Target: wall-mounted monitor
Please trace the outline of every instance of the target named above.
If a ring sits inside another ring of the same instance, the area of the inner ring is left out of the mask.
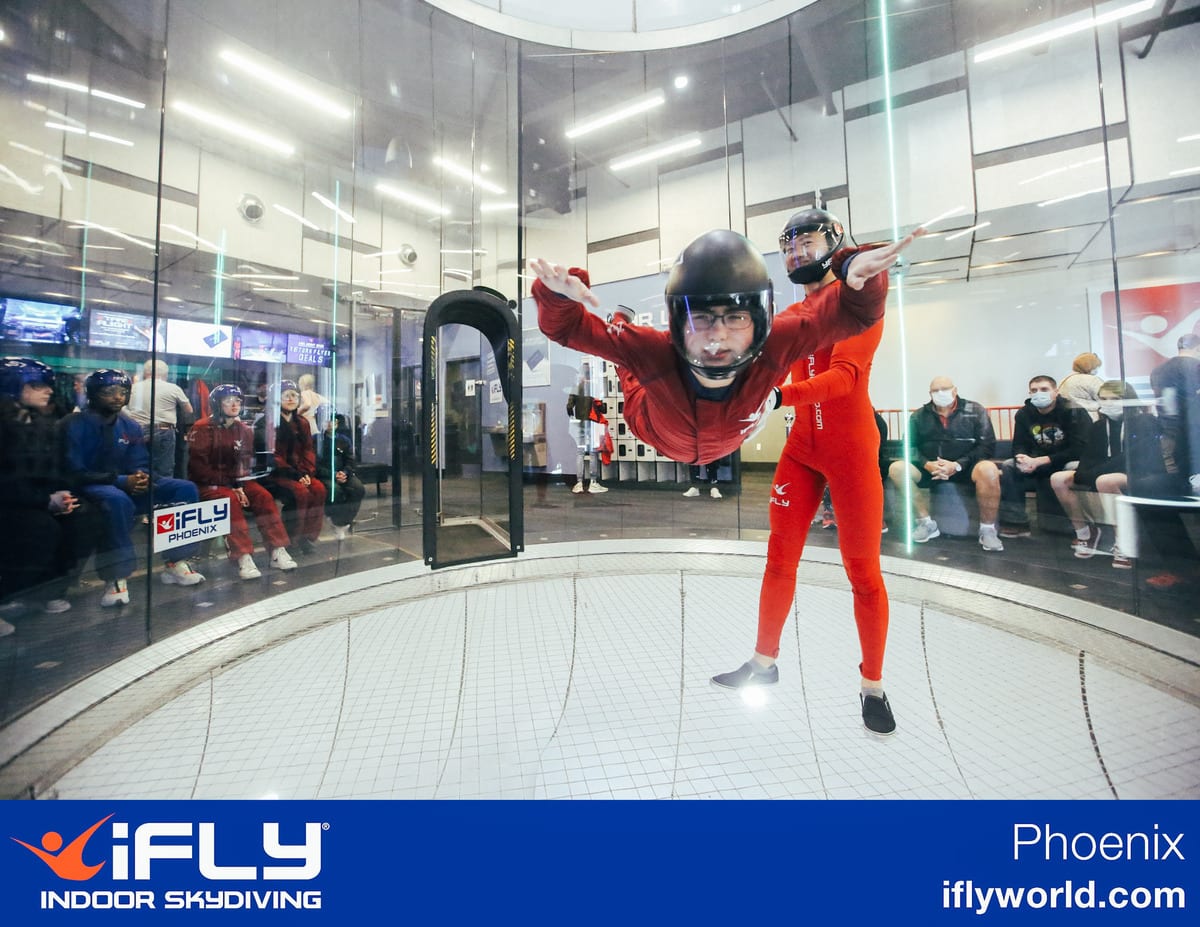
[[[285,333],[239,327],[233,332],[232,360],[256,361],[281,364],[287,361],[288,337]]]
[[[232,357],[233,326],[174,319],[168,319],[166,331],[166,346],[168,353],[227,359]]]
[[[287,363],[327,367],[332,366],[332,349],[329,339],[289,333],[287,341]]]
[[[0,339],[19,342],[51,344],[83,344],[83,313],[80,307],[11,297],[0,297]]]
[[[120,349],[150,353],[152,347],[151,335],[152,321],[150,316],[93,308],[88,314],[88,346],[96,348]],[[158,350],[164,350],[166,320],[159,319],[154,340]]]

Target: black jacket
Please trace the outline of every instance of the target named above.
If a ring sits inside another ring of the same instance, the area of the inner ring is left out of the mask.
[[[910,443],[913,465],[922,470],[927,462],[938,458],[959,463],[965,473],[969,474],[974,465],[981,460],[993,458],[995,451],[995,434],[986,408],[979,403],[958,397],[956,406],[944,427],[932,400],[911,414],[909,423]]]

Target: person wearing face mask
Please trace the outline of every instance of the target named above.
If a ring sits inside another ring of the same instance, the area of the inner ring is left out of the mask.
[[[899,241],[876,249],[843,249],[841,223],[806,234],[805,247],[793,249],[787,268],[790,280],[800,285],[821,280],[832,270],[836,285],[827,286],[789,311],[775,316],[773,288],[765,259],[747,238],[729,229],[703,233],[684,248],[669,271],[665,291],[670,331],[641,326],[615,313],[608,320],[587,311],[583,303],[599,308],[600,300],[589,288],[588,271],[534,259],[529,265],[538,278],[531,291],[538,307],[539,328],[554,342],[577,351],[604,358],[616,364],[624,395],[624,415],[632,433],[668,458],[687,464],[708,464],[736,450],[759,429],[774,406],[774,386],[783,380],[792,364],[811,353],[870,327],[883,316],[888,288],[887,270],[900,252],[926,231],[920,227]]]
[[[1061,398],[1086,411],[1094,423],[1100,418],[1098,390],[1105,381],[1094,372],[1101,367],[1101,359],[1095,353],[1085,352],[1077,356],[1073,361],[1072,372],[1058,384],[1058,391]]]
[[[928,491],[935,482],[947,481],[973,486],[979,511],[979,543],[985,551],[1003,551],[996,524],[1000,498],[1000,471],[992,459],[995,449],[994,430],[985,407],[976,402],[959,398],[954,381],[949,376],[938,376],[931,381],[929,389],[930,401],[911,414],[909,422],[909,441],[911,461],[897,460],[890,465],[888,475],[900,499],[904,498],[906,481],[916,485],[911,499],[916,517],[912,538],[916,543],[925,543],[941,535],[938,525],[930,516]]]
[[[1086,445],[1091,420],[1085,411],[1060,400],[1055,379],[1047,375],[1038,375],[1029,380],[1029,395],[1024,405],[1014,416],[1012,440],[1013,457],[1005,461],[1001,471],[1001,537],[1028,537],[1031,532],[1025,502],[1025,493],[1042,485],[1049,491],[1049,480],[1054,473],[1073,467],[1079,460]]]
[[[1076,493],[1075,489],[1089,489],[1101,494],[1122,494],[1127,492],[1128,480],[1125,470],[1127,459],[1124,445],[1123,426],[1127,402],[1137,403],[1137,392],[1122,380],[1103,381],[1097,392],[1099,419],[1092,423],[1077,470],[1060,470],[1050,476],[1050,485],[1076,531],[1076,538],[1070,543],[1075,557],[1087,560],[1099,551],[1106,530],[1084,512],[1084,493]],[[1113,568],[1127,568],[1132,567],[1131,558],[1122,552],[1119,537],[1110,550]],[[1105,526],[1118,524],[1112,514],[1102,520]]]

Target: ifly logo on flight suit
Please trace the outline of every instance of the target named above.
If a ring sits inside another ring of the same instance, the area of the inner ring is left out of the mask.
[[[78,884],[77,888],[60,885],[39,891],[41,909],[143,909],[192,910],[321,909],[321,891],[271,888],[247,888],[245,883],[312,882],[322,870],[322,834],[330,825],[318,822],[288,825],[288,834],[304,835],[301,843],[282,842],[280,822],[263,822],[253,841],[244,840],[247,830],[238,830],[239,839],[220,838],[216,822],[145,822],[135,826],[123,821],[111,821],[112,813],[89,826],[67,844],[59,832],[48,829],[35,844],[15,837],[10,838],[42,861],[59,880]],[[110,888],[80,885],[97,878],[114,883],[134,883],[132,888],[117,884]],[[188,887],[159,889],[169,877]],[[106,835],[110,841],[107,858],[100,845]],[[235,883],[234,887],[209,885],[213,883]]]
[[[230,504],[228,499],[218,499],[184,505],[168,509],[155,510],[154,551],[159,552],[201,540],[227,535],[230,531]]]

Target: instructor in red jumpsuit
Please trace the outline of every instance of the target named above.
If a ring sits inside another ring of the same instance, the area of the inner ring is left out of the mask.
[[[890,608],[880,566],[880,541],[884,496],[878,464],[880,437],[868,388],[871,364],[882,335],[881,323],[830,348],[822,348],[793,365],[790,383],[781,387],[780,405],[796,406],[796,419],[775,472],[771,490],[768,558],[760,593],[757,641],[752,659],[737,670],[712,677],[713,684],[731,689],[777,683],[780,638],[794,599],[797,571],[809,527],[827,484],[837,514],[839,547],[853,594],[853,605],[862,654],[860,698],[864,725],[876,734],[891,734],[896,724],[882,686],[882,669]],[[831,298],[842,285],[831,272],[813,266],[810,255],[821,250],[826,241],[842,238],[841,224],[825,210],[809,209],[792,216],[780,240],[790,279],[806,288],[806,302],[822,293]]]

